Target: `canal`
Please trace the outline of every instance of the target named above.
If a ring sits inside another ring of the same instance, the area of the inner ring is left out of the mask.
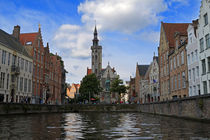
[[[180,140],[208,140],[210,137],[210,124],[193,121],[161,116],[155,116],[147,114],[135,113],[70,113],[56,114],[50,113],[52,114],[42,114],[22,115],[18,115],[0,116],[0,139],[2,140],[6,139],[19,140],[60,140],[67,139],[100,139],[104,140],[108,139],[125,140],[130,139],[134,140],[136,139],[140,140],[144,139],[149,140]]]

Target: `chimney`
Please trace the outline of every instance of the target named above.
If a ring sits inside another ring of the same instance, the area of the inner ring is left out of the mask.
[[[16,26],[14,26],[13,33],[12,35],[19,41],[20,33],[20,26],[18,25]]]

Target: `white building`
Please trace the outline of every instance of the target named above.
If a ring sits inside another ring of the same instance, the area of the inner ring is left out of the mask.
[[[199,50],[200,54],[199,59],[199,73],[201,76],[200,82],[201,88],[200,86],[201,92],[201,94],[210,94],[210,0],[202,0],[200,9],[200,13],[198,21],[198,26],[197,35]]]
[[[150,100],[151,102],[155,102],[160,101],[159,85],[159,68],[158,61],[158,57],[154,55],[153,60],[153,61],[150,65],[151,68],[148,70],[150,70],[149,73],[149,84]]]
[[[20,44],[18,40],[19,36],[18,34],[13,34],[14,36],[11,35],[7,33],[2,30],[0,30],[0,102],[18,102],[16,103],[23,102],[31,102],[32,90],[32,64],[33,60],[32,59],[28,54],[23,46]]]
[[[186,47],[187,52],[188,68],[188,72],[189,90],[189,96],[193,96],[200,95],[200,83],[199,60],[199,50],[197,38],[196,33],[197,28],[198,24],[198,20],[192,22],[194,23],[189,25],[187,30],[188,34],[188,43]]]

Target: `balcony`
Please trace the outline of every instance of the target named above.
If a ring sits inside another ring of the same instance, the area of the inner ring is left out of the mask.
[[[19,75],[20,74],[20,70],[19,66],[13,65],[11,67],[11,74]]]

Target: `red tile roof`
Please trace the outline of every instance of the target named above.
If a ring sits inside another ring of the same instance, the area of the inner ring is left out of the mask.
[[[174,38],[175,32],[178,32],[183,35],[187,35],[187,29],[190,23],[164,23],[162,22],[163,27],[166,34],[166,37],[169,42],[169,47],[174,47],[174,42],[175,44]]]
[[[22,45],[24,45],[28,42],[32,42],[32,45],[34,41],[39,33],[37,32],[35,33],[24,33],[20,34],[20,41]]]

